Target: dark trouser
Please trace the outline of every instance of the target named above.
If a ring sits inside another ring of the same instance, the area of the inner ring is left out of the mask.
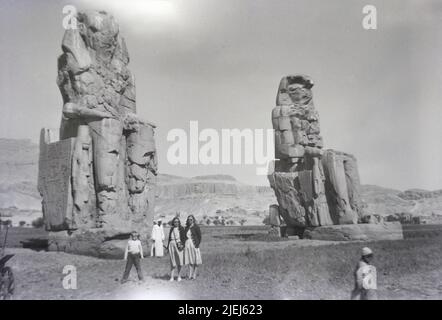
[[[137,272],[139,280],[143,280],[143,276],[140,264],[140,258],[141,258],[140,254],[134,254],[128,253],[127,261],[125,269],[123,276],[122,281],[127,281],[128,278],[133,265],[135,265]]]
[[[372,289],[360,289],[356,288],[352,291],[351,298],[353,300],[377,300],[377,294],[376,290]]]
[[[365,289],[367,290],[362,290],[361,296],[361,300],[377,300],[377,294],[376,290],[372,289]]]

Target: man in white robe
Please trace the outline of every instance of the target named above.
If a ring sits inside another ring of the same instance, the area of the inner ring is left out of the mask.
[[[164,231],[162,225],[162,221],[158,219],[158,222],[154,222],[151,238],[153,241],[153,243],[151,247],[151,256],[162,257],[164,254],[163,246],[163,242],[165,239]]]

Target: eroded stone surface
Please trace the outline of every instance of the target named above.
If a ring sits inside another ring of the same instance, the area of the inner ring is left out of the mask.
[[[41,133],[40,142],[39,169],[38,188],[42,196],[42,209],[45,221],[46,229],[55,231],[68,229],[76,227],[73,217],[73,209],[71,177],[71,160],[74,150],[75,139],[68,139],[47,144],[50,138],[50,131],[43,129]]]
[[[281,225],[281,223],[279,211],[279,206],[277,205],[270,205],[269,208],[269,222],[271,226],[280,227]]]
[[[377,240],[403,240],[403,232],[401,223],[397,222],[381,222],[383,223],[369,224],[351,224],[327,226],[312,228],[307,228],[304,233],[304,238],[307,239],[321,240],[338,241],[345,241],[358,240],[362,241]]]
[[[288,226],[297,227],[315,227],[339,224],[356,224],[363,217],[363,205],[359,190],[360,186],[359,176],[355,157],[345,153],[332,150],[323,151],[323,140],[320,132],[319,115],[313,104],[313,96],[312,92],[313,82],[307,75],[292,75],[285,77],[281,80],[277,95],[276,106],[272,112],[272,122],[275,133],[275,157],[274,170],[269,173],[268,178],[278,200],[280,214]]]
[[[61,232],[50,232],[48,239],[49,251],[61,251],[75,254],[91,256],[106,259],[123,259],[128,237],[130,236],[130,231],[123,232],[122,230],[102,229],[90,229],[80,232],[76,232],[70,235],[67,231]],[[149,252],[146,241],[142,241],[144,255],[147,256]]]
[[[123,232],[133,229],[147,234],[151,228],[153,217],[155,178],[157,174],[157,160],[154,133],[155,125],[138,117],[136,113],[136,97],[134,77],[128,68],[129,56],[124,39],[120,34],[119,26],[113,17],[105,12],[89,11],[77,14],[78,28],[66,30],[62,43],[63,54],[58,58],[58,75],[57,82],[63,99],[62,118],[60,129],[60,142],[54,142],[43,139],[40,147],[43,152],[40,163],[39,190],[43,197],[43,208],[46,219],[46,225],[49,231],[69,230],[78,232],[91,229],[116,230]],[[66,168],[62,173],[55,173],[58,179],[72,178],[68,185],[57,190],[45,183],[51,173],[45,169],[50,161],[56,162],[53,154],[44,151],[67,143],[68,140],[72,145],[70,153],[61,160]],[[60,197],[65,199],[61,210]]]

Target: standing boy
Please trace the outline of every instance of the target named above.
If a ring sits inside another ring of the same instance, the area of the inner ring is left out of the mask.
[[[140,264],[140,259],[144,259],[142,245],[137,232],[131,232],[131,240],[130,238],[126,247],[124,258],[127,261],[126,266],[121,283],[127,282],[132,266],[135,265],[137,272],[139,280],[142,281],[144,280]]]

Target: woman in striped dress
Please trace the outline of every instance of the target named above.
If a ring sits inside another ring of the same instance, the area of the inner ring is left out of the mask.
[[[186,239],[185,236],[185,232],[178,217],[175,217],[172,221],[172,226],[169,233],[168,244],[168,248],[170,257],[171,269],[171,274],[170,281],[174,281],[174,272],[177,268],[178,276],[178,281],[181,281],[180,272],[184,261],[183,257],[184,245]]]
[[[196,223],[195,217],[193,215],[189,215],[186,222],[186,227],[185,232],[186,238],[184,250],[184,259],[185,265],[189,265],[189,280],[196,279],[197,267],[202,264],[201,254],[199,249],[201,241],[201,233],[200,229]]]

